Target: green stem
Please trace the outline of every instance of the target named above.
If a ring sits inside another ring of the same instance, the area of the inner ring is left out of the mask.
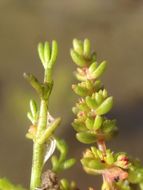
[[[46,100],[42,99],[41,101],[39,117],[37,128],[36,140],[34,141],[33,150],[33,159],[32,164],[31,179],[30,190],[34,190],[39,187],[40,187],[41,183],[41,179],[42,171],[44,163],[45,149],[45,144],[42,144],[38,142],[38,140],[41,136],[41,135],[46,128],[47,124],[47,120],[48,106],[48,100]],[[51,69],[46,69],[48,70],[45,70],[44,80],[45,84],[46,82],[51,83],[52,81],[52,77],[51,79],[52,73]]]
[[[47,68],[45,71],[45,73],[44,82],[48,82],[51,83],[52,81],[52,68]]]
[[[35,140],[33,147],[33,160],[32,164],[31,179],[31,183],[30,188],[31,190],[35,190],[35,188],[40,187],[41,181],[41,177],[43,165],[45,149],[45,145],[44,144],[40,144],[39,145],[38,140]],[[37,134],[36,138],[38,139],[40,136],[42,132],[46,127],[47,123],[47,110],[48,112],[47,102],[45,100],[41,100],[41,103],[39,116],[39,120],[37,128]]]

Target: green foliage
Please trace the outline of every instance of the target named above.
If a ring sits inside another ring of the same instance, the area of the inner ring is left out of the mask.
[[[76,183],[74,181],[70,182],[69,183],[67,179],[63,179],[61,180],[60,181],[60,190],[77,190],[78,189]]]
[[[72,85],[73,91],[80,97],[75,105],[72,110],[76,117],[73,122],[72,125],[76,132],[76,137],[79,142],[86,144],[90,144],[97,143],[97,147],[93,146],[89,148],[85,151],[81,160],[82,166],[86,173],[94,175],[102,175],[104,180],[101,189],[104,190],[120,189],[123,190],[132,190],[131,184],[136,184],[143,190],[143,169],[140,165],[136,164],[130,159],[126,153],[115,153],[110,150],[106,148],[105,142],[112,139],[116,135],[118,131],[116,124],[116,120],[112,119],[108,119],[106,115],[112,109],[113,105],[113,97],[108,95],[107,90],[103,86],[99,78],[102,76],[106,69],[107,64],[105,60],[100,63],[98,63],[95,51],[94,53],[91,52],[90,42],[87,38],[83,42],[74,38],[73,43],[73,47],[71,50],[71,57],[73,61],[78,67],[74,73],[79,83]]]
[[[1,178],[0,181],[0,190],[27,190],[19,185],[17,185],[17,186],[12,184],[9,180],[5,178]]]
[[[51,160],[52,166],[52,170],[57,173],[58,172],[71,168],[75,163],[77,161],[73,158],[67,159],[68,149],[68,147],[65,141],[61,139],[56,139],[56,145],[57,149],[59,152],[60,153],[59,158],[55,155],[52,156]]]

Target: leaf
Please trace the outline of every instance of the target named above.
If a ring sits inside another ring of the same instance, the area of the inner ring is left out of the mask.
[[[50,60],[48,64],[48,68],[52,68],[57,58],[58,50],[58,45],[56,41],[54,40],[53,39],[52,44],[51,55]]]
[[[76,134],[76,138],[81,142],[85,144],[90,144],[96,142],[96,135],[88,132],[81,132]]]
[[[42,43],[39,43],[38,46],[38,54],[41,61],[45,69],[45,65],[44,54],[44,47]]]
[[[100,64],[97,68],[92,74],[93,79],[94,78],[97,78],[101,76],[105,70],[107,65],[106,61],[104,61],[101,63]]]
[[[84,54],[85,57],[88,58],[90,57],[90,45],[91,47],[89,39],[85,39],[83,44]]]
[[[98,130],[101,126],[103,122],[103,121],[102,117],[97,115],[94,122],[93,128],[94,130]]]
[[[51,57],[50,53],[51,54],[50,50],[50,46],[49,42],[45,42],[44,47],[44,58],[46,63],[48,63],[50,60],[50,55]]]
[[[71,48],[71,52],[70,50],[71,57],[74,63],[81,67],[86,66],[87,62],[85,59],[72,49]]]
[[[63,165],[62,166],[64,170],[67,169],[71,168],[74,164],[75,164],[76,160],[72,158],[67,160],[63,163]]]
[[[80,55],[84,54],[83,53],[83,45],[81,41],[80,40],[74,39],[73,42],[73,47],[75,51],[76,52]]]
[[[98,115],[102,115],[108,113],[111,109],[113,105],[113,99],[114,98],[110,97],[105,100],[104,101],[96,110],[96,114]]]

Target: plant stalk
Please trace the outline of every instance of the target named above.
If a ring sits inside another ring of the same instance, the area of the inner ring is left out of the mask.
[[[45,151],[45,146],[44,144],[40,144],[39,145],[38,140],[35,140],[35,141],[33,145],[33,159],[32,164],[31,179],[30,190],[36,190],[34,189],[40,187],[41,181],[41,177],[43,166]],[[48,112],[47,102],[45,100],[41,100],[40,111],[39,115],[39,119],[37,129],[37,134],[36,139],[37,139],[39,138],[42,132],[46,127],[47,123],[47,110]]]
[[[44,163],[45,149],[45,144],[40,144],[38,141],[38,140],[41,136],[44,130],[45,130],[47,126],[47,122],[48,104],[48,100],[41,99],[40,107],[39,118],[37,126],[37,131],[36,138],[33,145],[33,155],[32,166],[31,177],[30,190],[34,190],[39,187],[40,187],[41,183],[41,179],[42,171]],[[48,82],[49,83],[53,82],[52,81],[51,76],[51,70],[49,69],[46,71],[45,69],[44,83]]]

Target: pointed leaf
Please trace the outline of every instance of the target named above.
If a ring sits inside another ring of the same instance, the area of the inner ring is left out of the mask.
[[[105,100],[104,101],[96,110],[96,114],[101,115],[108,113],[111,109],[113,105],[113,99],[114,98],[110,97]]]

